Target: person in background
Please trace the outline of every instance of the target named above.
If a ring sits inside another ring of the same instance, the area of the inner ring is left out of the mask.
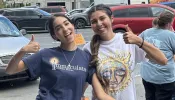
[[[151,44],[147,42],[142,38],[134,34],[127,24],[126,26],[127,32],[125,33],[114,33],[112,29],[112,24],[113,20],[112,13],[111,9],[107,6],[103,4],[93,6],[89,11],[88,14],[89,20],[90,18],[91,27],[95,33],[91,41],[85,45],[83,49],[91,53],[92,57],[91,66],[95,67],[97,71],[96,73],[101,84],[105,92],[110,95],[117,100],[136,100],[136,96],[135,92],[136,92],[134,80],[134,75],[133,71],[136,64],[142,61],[147,61],[147,60],[144,55],[148,55],[159,64],[163,65],[167,64],[167,59],[163,53],[157,48]],[[96,94],[94,92],[92,100],[97,100]]]
[[[158,64],[148,56],[147,57],[151,59],[147,62],[142,62],[141,67],[141,74],[142,80],[145,90],[145,94],[146,100],[171,100],[174,88],[175,76],[175,69],[174,64],[175,64],[174,60],[175,48],[175,35],[173,31],[172,30],[172,25],[174,16],[172,13],[168,12],[164,12],[153,21],[156,21],[156,27],[151,28],[144,31],[139,35],[143,38],[144,38],[144,40],[152,44],[158,48],[164,53],[168,60],[168,62],[166,65],[162,65]]]
[[[33,34],[31,40],[28,45],[24,46],[11,60],[8,65],[6,71],[9,74],[14,74],[22,71],[27,70],[27,72],[30,76],[32,78],[40,77],[39,92],[39,93],[36,98],[36,100],[81,100],[81,99],[83,92],[83,88],[85,84],[85,82],[87,82],[93,86],[100,100],[114,100],[114,99],[106,94],[103,90],[99,82],[95,73],[95,69],[93,68],[89,68],[89,62],[91,59],[90,54],[78,48],[74,41],[75,37],[75,29],[69,18],[64,15],[60,14],[57,14],[49,19],[49,28],[50,34],[53,39],[61,42],[61,45],[56,47],[43,49],[39,51],[40,47],[40,46],[35,40]],[[27,53],[36,53],[26,58],[21,58]]]

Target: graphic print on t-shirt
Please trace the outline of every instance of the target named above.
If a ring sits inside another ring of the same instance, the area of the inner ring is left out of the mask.
[[[131,80],[131,69],[130,67],[132,64],[131,60],[130,62],[131,54],[128,52],[121,51],[117,51],[114,53],[105,53],[105,54],[101,52],[99,54],[99,60],[98,69],[97,67],[98,74],[102,82],[108,86],[104,86],[109,88],[106,90],[111,94],[119,92],[124,90],[128,85]],[[107,54],[109,55],[106,55]]]
[[[58,64],[59,63],[59,59],[55,57],[54,57],[50,59],[50,63],[53,64]]]
[[[52,70],[61,70],[74,71],[81,71],[86,72],[87,70],[87,69],[81,66],[77,65],[76,66],[74,65],[69,65],[71,66],[68,65],[60,64],[60,60],[58,58],[54,57],[50,58],[50,63],[52,66]]]

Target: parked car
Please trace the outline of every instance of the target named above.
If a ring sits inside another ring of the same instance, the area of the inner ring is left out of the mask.
[[[36,31],[41,30],[48,31],[48,20],[51,16],[52,15],[40,9],[36,8],[16,8],[10,9],[10,8],[8,9],[1,9],[0,12],[3,16],[5,16],[12,21],[13,24],[19,29],[25,29],[30,32],[31,31]]]
[[[25,79],[29,79],[29,77],[27,73],[26,72],[26,71],[21,72],[13,75],[9,75],[5,73],[5,70],[10,60],[19,50],[20,49],[25,45],[29,43],[29,40],[22,35],[25,34],[26,33],[24,29],[23,32],[23,34],[21,32],[22,30],[19,31],[16,27],[10,20],[5,17],[1,15],[0,16],[0,82],[10,81],[14,80]],[[30,55],[32,54],[26,54],[25,57]]]
[[[49,6],[51,7],[39,8],[39,9],[43,10],[53,15],[56,14],[60,13],[65,14],[68,12],[66,8],[63,6]]]
[[[74,9],[66,13],[66,16],[68,16],[72,15],[76,13],[83,13],[81,12],[85,11],[86,8],[80,8],[78,9]]]
[[[72,15],[69,16],[69,17],[75,25],[76,28],[81,29],[85,27],[86,26],[90,26],[90,23],[88,17],[88,11],[89,11],[91,7],[90,8],[86,8],[82,13],[76,13]],[[115,6],[125,5],[123,4],[105,4],[110,7]]]
[[[175,9],[175,2],[161,2],[160,4],[168,6]]]
[[[162,12],[167,11],[171,12],[171,13],[175,14],[175,10],[172,8],[164,5],[158,4],[137,4],[133,5],[129,5],[117,6],[111,7],[111,9],[113,13],[114,18],[113,19],[113,28],[114,32],[126,32],[125,25],[127,25],[128,24],[130,28],[131,28],[134,33],[138,35],[139,34],[146,29],[151,28],[152,26],[152,21],[155,17],[159,16]]]

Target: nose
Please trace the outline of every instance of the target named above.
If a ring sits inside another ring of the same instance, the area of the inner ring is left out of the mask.
[[[66,26],[63,26],[63,30],[65,33],[68,29]]]
[[[102,21],[98,20],[97,23],[98,26],[101,26],[102,25]]]

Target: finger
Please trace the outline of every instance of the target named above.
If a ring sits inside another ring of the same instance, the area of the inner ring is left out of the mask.
[[[126,31],[128,32],[132,32],[131,28],[127,25],[129,24],[125,25],[126,27]]]
[[[34,41],[34,35],[32,33],[31,42]]]

